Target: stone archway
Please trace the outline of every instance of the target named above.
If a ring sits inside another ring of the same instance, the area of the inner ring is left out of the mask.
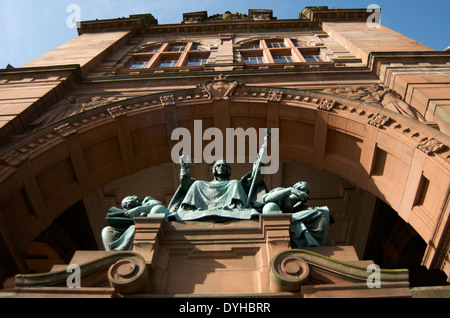
[[[428,267],[442,267],[448,252],[448,224],[449,220],[448,191],[449,180],[448,157],[449,137],[415,121],[380,107],[327,93],[265,87],[250,87],[219,77],[199,88],[151,95],[105,105],[65,119],[41,129],[2,151],[1,157],[1,188],[2,226],[9,229],[9,240],[14,242],[14,255],[19,255],[22,250],[59,215],[76,202],[88,196],[104,184],[146,168],[171,161],[170,150],[174,143],[170,139],[171,132],[178,127],[185,127],[193,131],[193,120],[202,120],[204,128],[215,127],[223,131],[228,127],[280,128],[280,157],[338,175],[385,201],[429,243],[423,262]]]

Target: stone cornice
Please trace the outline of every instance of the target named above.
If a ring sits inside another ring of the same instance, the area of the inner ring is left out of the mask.
[[[187,13],[184,14],[182,23],[176,24],[158,25],[158,21],[150,14],[131,15],[127,18],[108,19],[104,20],[85,21],[81,22],[78,31],[79,35],[88,32],[93,32],[117,30],[122,29],[133,29],[136,34],[142,35],[150,33],[154,34],[177,33],[202,32],[212,32],[235,31],[251,29],[281,29],[304,28],[313,29],[320,28],[322,21],[359,21],[367,19],[370,13],[365,9],[328,9],[328,7],[306,7],[299,15],[299,19],[291,19],[279,20],[273,17],[271,10],[264,10],[268,12],[260,12],[254,9],[249,9],[249,15],[244,15],[246,18],[239,19],[233,18],[233,14],[230,14],[231,18],[226,18],[226,13],[220,18],[212,18],[219,15],[208,16],[206,11]]]
[[[346,9],[330,9],[326,6],[318,6],[316,7],[305,7],[299,15],[299,19],[304,20],[309,20],[313,22],[331,21],[366,21],[368,17],[373,13],[366,11],[368,10],[364,8]]]
[[[395,63],[408,64],[415,64],[424,62],[438,65],[439,63],[443,65],[450,62],[450,51],[429,51],[407,52],[400,51],[398,52],[370,52],[367,63],[368,67],[376,74],[378,75],[380,71],[381,66],[387,64]],[[427,66],[428,68],[431,66]]]
[[[45,73],[52,73],[61,74],[61,72],[71,72],[80,80],[82,77],[81,69],[79,64],[72,64],[68,65],[62,65],[39,67],[24,67],[14,68],[0,69],[0,77],[6,76],[6,77],[10,78],[14,76],[24,76],[37,75]]]

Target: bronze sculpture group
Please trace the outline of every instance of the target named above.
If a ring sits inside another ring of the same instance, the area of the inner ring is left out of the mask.
[[[310,185],[306,182],[302,181],[289,188],[278,188],[268,191],[260,172],[261,160],[265,150],[264,145],[252,170],[239,180],[230,180],[231,172],[231,166],[223,160],[216,161],[213,168],[214,179],[210,182],[195,179],[191,176],[188,157],[184,154],[180,157],[180,184],[167,208],[160,202],[150,197],[146,197],[143,201],[135,196],[126,197],[122,202],[122,209],[112,207],[107,214],[108,227],[104,228],[102,235],[105,250],[131,250],[135,233],[133,217],[144,216],[150,217],[164,215],[167,221],[210,221],[215,222],[229,220],[247,220],[257,217],[261,214],[291,213],[291,246],[295,248],[318,246],[324,245],[330,221],[330,215],[328,207],[321,207],[311,208],[306,205],[310,192]]]

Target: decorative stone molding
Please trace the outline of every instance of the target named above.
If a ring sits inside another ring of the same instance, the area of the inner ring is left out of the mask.
[[[232,40],[233,36],[234,38],[234,33],[219,33],[218,36],[219,40],[223,41],[224,40]]]
[[[142,293],[146,293],[150,291],[150,279],[148,273],[146,264],[143,258],[139,257],[133,257],[120,260],[110,267],[108,273],[108,278],[111,285],[117,293],[123,294]]]
[[[196,12],[184,13],[183,16],[183,23],[199,23],[207,18],[207,11],[199,11],[201,12]]]
[[[381,128],[390,121],[390,118],[388,116],[378,113],[369,120],[368,124],[374,126],[378,128]]]
[[[73,127],[68,123],[65,124],[58,127],[54,128],[54,132],[58,135],[62,137],[67,138],[77,133],[76,129]]]
[[[326,89],[322,92],[334,94],[351,99],[363,101],[398,113],[416,120],[420,119],[425,122],[425,119],[416,110],[403,100],[399,94],[390,89],[377,84],[365,87],[361,86],[356,86],[344,88],[330,89]]]
[[[215,77],[213,81],[208,81],[203,84],[199,84],[197,87],[201,88],[209,95],[209,99],[216,100],[227,100],[231,97],[238,86],[242,86],[243,84],[235,80],[231,81],[226,78],[228,77],[222,74]]]
[[[44,126],[51,124],[59,120],[62,120],[73,115],[77,114],[96,108],[110,104],[118,101],[122,98],[116,97],[103,97],[101,96],[89,97],[70,95],[55,105],[48,111],[32,123],[30,125],[33,129],[37,129]]]
[[[273,17],[273,10],[257,9],[249,9],[249,15],[251,19],[257,21],[272,20],[277,19]]]
[[[164,106],[173,105],[175,104],[175,100],[174,95],[169,95],[161,97],[160,98],[161,104]]]
[[[325,93],[333,94],[351,99],[360,100],[370,103],[374,103],[378,105],[381,102],[383,94],[387,91],[387,89],[377,84],[369,86],[365,87],[361,86],[356,86],[344,88],[328,89],[323,90],[324,94]]]
[[[430,139],[426,137],[427,138],[422,139],[417,147],[420,150],[428,155],[431,155],[441,151],[445,149],[446,147],[444,144],[437,140],[433,138]]]
[[[307,281],[309,277],[310,271],[309,266],[306,261],[297,254],[281,253],[274,257],[272,261],[271,268],[271,275],[272,281],[278,286],[272,286],[273,291],[298,291],[300,285]]]
[[[331,111],[334,107],[336,105],[336,101],[329,99],[322,99],[318,107],[316,107],[320,110]]]
[[[301,285],[307,282],[313,272],[321,272],[330,274],[350,283],[357,283],[362,282],[366,283],[372,272],[367,270],[367,267],[359,266],[352,263],[337,260],[308,250],[297,249],[283,250],[273,257],[270,267],[271,286],[278,291],[298,291]],[[398,283],[408,283],[409,277],[408,269],[398,269],[392,270],[384,269],[380,269],[380,280],[381,286]]]
[[[113,118],[116,119],[121,117],[125,117],[126,116],[126,112],[121,105],[120,105],[108,109],[108,111]]]
[[[206,20],[208,21],[227,20],[248,20],[249,18],[247,14],[243,14],[238,12],[234,13],[229,12],[231,11],[227,11],[223,14],[215,14],[208,17],[207,18]]]
[[[281,92],[271,91],[269,92],[268,101],[275,102],[280,102],[283,96],[283,93]]]
[[[14,167],[18,167],[24,162],[27,160],[27,157],[22,153],[16,150],[13,150],[9,152],[0,157],[0,163],[1,163],[5,165]]]
[[[131,252],[104,252],[103,256],[82,264],[76,264],[80,267],[81,283],[83,286],[83,279],[93,275],[98,275],[98,277],[105,277],[105,281],[100,283],[106,284],[110,283],[117,293],[125,294],[128,293],[147,293],[150,285],[148,272],[144,258],[137,253]],[[40,274],[16,275],[15,280],[16,292],[25,289],[29,290],[34,288],[38,289],[43,287],[56,286],[66,286],[69,276],[72,275],[72,271],[68,271],[64,268],[63,270]]]

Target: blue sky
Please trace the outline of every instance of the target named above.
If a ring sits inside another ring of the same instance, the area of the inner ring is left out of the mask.
[[[381,6],[381,24],[426,45],[435,50],[442,50],[450,45],[450,20],[448,16],[450,9],[450,0],[434,0],[430,1],[416,0],[299,0],[184,0],[60,0],[1,0],[0,7],[0,40],[2,44],[0,52],[0,68],[4,68],[9,63],[15,67],[19,67],[47,52],[76,37],[77,33],[76,29],[68,27],[66,22],[71,13],[66,11],[70,4],[76,4],[80,7],[81,20],[88,20],[127,17],[132,14],[151,13],[157,18],[160,24],[181,23],[183,13],[206,10],[210,15],[227,11],[235,12],[248,13],[248,9],[272,9],[276,18],[281,19],[297,19],[300,11],[306,6],[324,5],[329,7],[346,8],[365,8],[372,3]]]

